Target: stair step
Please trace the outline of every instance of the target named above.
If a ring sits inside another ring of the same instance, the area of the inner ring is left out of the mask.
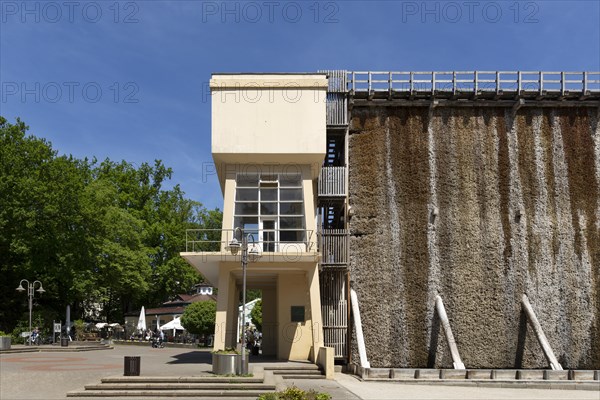
[[[122,390],[118,391],[108,390],[96,390],[94,391],[76,391],[68,392],[66,397],[195,397],[199,398],[214,397],[247,397],[256,398],[265,392],[264,390],[193,390],[177,391],[141,390]],[[268,389],[273,391],[276,389]]]
[[[320,367],[314,364],[305,364],[307,365],[280,366],[276,366],[264,367],[264,370],[270,370],[274,371],[285,370],[320,370]]]
[[[285,379],[324,379],[327,378],[323,375],[317,375],[299,374],[288,374],[284,375],[280,375]]]
[[[289,369],[291,370],[283,370],[273,371],[273,374],[276,375],[295,374],[293,375],[322,375],[321,371],[319,370],[295,370]]]
[[[264,390],[266,391],[275,389],[274,385],[258,383],[208,383],[176,384],[154,384],[145,383],[141,384],[108,384],[86,385],[84,390],[170,390],[174,391],[187,390],[250,390]]]
[[[100,382],[111,384],[149,383],[170,384],[183,383],[181,384],[200,383],[237,383],[252,384],[263,383],[263,378],[243,377],[221,377],[207,376],[185,377],[154,377],[150,376],[146,377],[137,377],[114,377],[102,378]]]

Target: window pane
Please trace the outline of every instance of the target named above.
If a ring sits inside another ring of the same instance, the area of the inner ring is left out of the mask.
[[[275,221],[273,220],[264,220],[263,223],[263,229],[266,230],[274,230],[275,228]]]
[[[234,229],[238,227],[243,229],[245,234],[251,233],[252,234],[258,232],[258,217],[234,217],[233,222]],[[237,240],[240,240],[239,236]]]
[[[283,215],[303,215],[303,203],[299,202],[295,203],[280,203],[280,214]]]
[[[294,174],[292,175],[280,175],[280,186],[285,187],[300,187],[301,185],[301,176],[299,175]]]
[[[276,182],[277,180],[277,175],[271,174],[261,174],[260,180],[266,182]]]
[[[305,231],[280,231],[280,241],[283,242],[304,242],[305,240]]]
[[[258,189],[237,189],[236,192],[236,200],[241,201],[258,201]]]
[[[261,200],[264,201],[277,201],[277,189],[269,189],[261,188],[260,190]]]
[[[236,183],[238,187],[257,187],[258,185],[258,175],[256,174],[238,174],[237,176]]]
[[[236,203],[235,206],[235,215],[258,215],[258,203]]]
[[[283,229],[303,229],[304,227],[304,218],[302,217],[280,217],[280,228]]]
[[[284,201],[287,200],[302,200],[302,189],[280,189],[280,200]]]
[[[277,203],[261,203],[261,215],[277,215]]]

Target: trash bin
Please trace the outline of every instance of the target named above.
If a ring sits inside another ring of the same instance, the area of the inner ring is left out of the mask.
[[[61,338],[61,347],[68,347],[69,343],[69,339],[67,338]]]
[[[125,356],[124,359],[124,376],[140,376],[141,357],[139,356]]]

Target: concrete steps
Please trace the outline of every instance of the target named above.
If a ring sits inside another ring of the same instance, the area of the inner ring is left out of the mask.
[[[289,365],[281,366],[265,367],[265,370],[270,370],[274,375],[278,375],[284,377],[282,378],[288,380],[309,379],[326,379],[321,370],[317,365],[311,364],[306,364],[304,365]]]
[[[275,391],[274,389],[270,390],[253,390],[249,389],[241,390],[179,390],[175,391],[155,390],[142,390],[136,391],[132,390],[114,391],[109,391],[103,390],[93,391],[71,392],[67,393],[67,397],[98,397],[102,398],[111,397],[119,398],[128,397],[163,398],[167,397],[178,398],[186,397],[199,398],[221,397],[234,398],[253,398],[255,399],[266,392]]]
[[[11,349],[0,350],[0,354],[22,353],[37,352],[79,352],[101,350],[109,350],[114,348],[108,344],[104,344],[97,342],[82,342],[86,344],[76,343],[71,343],[67,346],[63,347],[59,345],[48,345],[32,346],[16,345],[11,347]]]
[[[168,377],[162,376],[128,376],[103,378],[100,384],[86,385],[83,390],[67,392],[67,397],[86,397],[105,398],[144,397],[148,398],[183,397],[208,398],[212,397],[227,398],[256,398],[265,393],[280,390],[285,387],[282,376],[275,376],[271,371],[267,371],[257,368],[252,377],[196,376],[183,377],[179,376]]]

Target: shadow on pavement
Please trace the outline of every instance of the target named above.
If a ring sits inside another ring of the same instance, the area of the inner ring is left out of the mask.
[[[205,363],[210,364],[212,361],[212,353],[204,351],[190,351],[192,352],[182,353],[173,356],[174,360],[167,362],[167,364],[190,364]]]

